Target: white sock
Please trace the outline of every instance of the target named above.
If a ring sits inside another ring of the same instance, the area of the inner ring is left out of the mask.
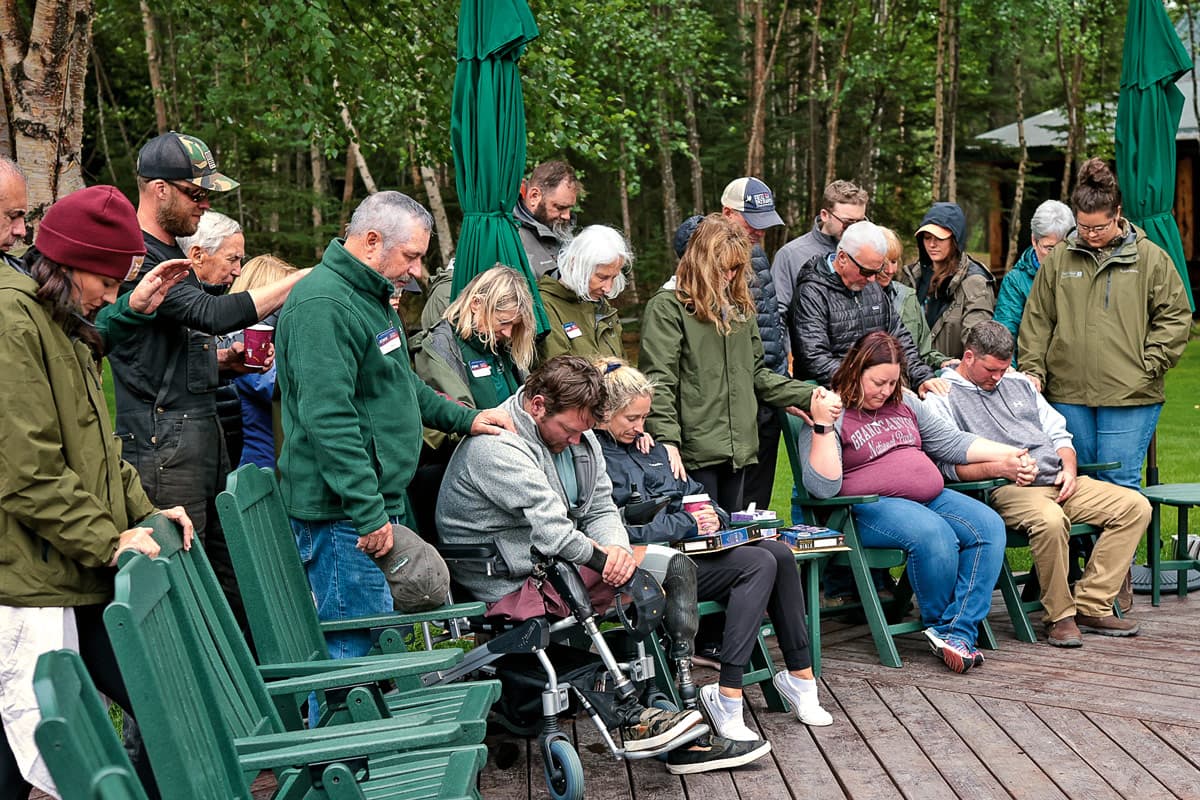
[[[743,706],[743,702],[742,698],[729,697],[725,695],[718,690],[717,697],[723,711],[728,714],[741,714]]]
[[[797,691],[806,694],[810,693],[815,695],[817,691],[816,679],[807,679],[796,677],[786,670],[781,673],[786,681]]]

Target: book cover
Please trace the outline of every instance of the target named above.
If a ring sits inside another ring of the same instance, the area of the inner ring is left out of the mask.
[[[823,527],[804,525],[794,525],[777,530],[779,537],[795,550],[809,550],[825,548],[840,547],[844,545],[844,535],[837,531]]]
[[[722,530],[708,536],[699,536],[686,538],[673,543],[674,547],[687,554],[700,555],[719,551],[751,542],[776,537],[776,530],[764,530],[748,527],[741,527]]]

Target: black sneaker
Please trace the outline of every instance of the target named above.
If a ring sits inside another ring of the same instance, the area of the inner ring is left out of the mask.
[[[636,722],[622,726],[621,731],[626,752],[651,750],[666,744],[703,720],[701,713],[695,710],[671,711],[655,708],[642,710]]]
[[[771,752],[771,743],[762,740],[746,741],[736,741],[713,735],[709,735],[698,739],[688,746],[677,748],[669,753],[667,759],[667,769],[670,774],[677,775],[693,774],[723,769],[728,769],[748,764]]]

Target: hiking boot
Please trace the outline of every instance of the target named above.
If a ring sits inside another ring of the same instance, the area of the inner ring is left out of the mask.
[[[760,737],[745,725],[742,712],[743,706],[741,699],[724,698],[720,695],[718,683],[704,685],[699,691],[699,703],[709,720],[716,735],[735,741],[756,741]]]
[[[1126,614],[1130,612],[1133,606],[1132,570],[1130,569],[1127,573],[1119,589],[1115,599],[1118,606],[1122,614]]]
[[[630,752],[654,749],[666,744],[682,734],[688,729],[703,721],[702,715],[697,710],[671,711],[655,708],[649,708],[641,711],[637,721],[622,726],[621,731],[624,741],[625,750]]]
[[[932,628],[925,629],[924,633],[933,653],[942,659],[948,668],[957,673],[964,673],[974,666],[975,662],[971,648],[963,642],[952,638],[941,639]]]
[[[667,754],[667,769],[670,774],[677,775],[693,774],[741,766],[752,762],[771,752],[771,743],[762,740],[746,741],[736,741],[710,734],[699,738],[689,746],[677,748]]]
[[[1139,631],[1139,624],[1134,620],[1126,618],[1118,618],[1114,615],[1098,617],[1076,614],[1076,620],[1079,630],[1083,632],[1116,637],[1136,636]]]
[[[798,720],[804,724],[811,726],[827,726],[832,724],[833,718],[831,714],[821,707],[817,694],[814,680],[812,691],[802,691],[797,686],[799,679],[794,679],[785,671],[780,671],[773,676],[772,683],[790,704]]]
[[[1048,644],[1057,647],[1070,648],[1081,647],[1083,643],[1080,630],[1073,615],[1050,623],[1046,627]]]

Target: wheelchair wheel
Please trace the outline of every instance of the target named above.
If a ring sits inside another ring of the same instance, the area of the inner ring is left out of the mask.
[[[674,702],[664,693],[656,690],[647,694],[645,705],[651,708],[661,709],[672,712],[677,712],[680,710]]]
[[[545,758],[545,777],[550,796],[556,800],[584,800],[584,777],[582,765],[577,752],[566,738],[556,738],[549,741],[543,754]]]

